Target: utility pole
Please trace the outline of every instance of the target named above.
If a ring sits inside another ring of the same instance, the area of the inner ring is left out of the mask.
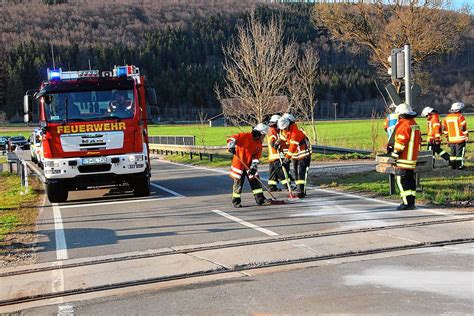
[[[410,45],[406,44],[408,45],[404,45],[405,74],[404,81],[405,79],[405,101],[407,105],[411,107],[413,106],[412,102],[411,87],[411,54]]]
[[[334,107],[334,115],[336,121],[337,119],[337,107],[338,103],[335,102],[333,103]]]

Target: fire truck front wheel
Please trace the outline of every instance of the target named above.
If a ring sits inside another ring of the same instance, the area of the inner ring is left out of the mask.
[[[142,175],[134,179],[131,184],[133,191],[134,196],[139,197],[149,196],[150,194],[150,176],[148,172],[146,172]]]
[[[68,196],[68,192],[67,188],[64,183],[58,182],[52,182],[54,183],[50,183],[46,184],[46,190],[48,198],[51,203],[58,203],[67,201]]]

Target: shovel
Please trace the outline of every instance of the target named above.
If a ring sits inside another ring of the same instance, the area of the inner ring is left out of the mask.
[[[281,200],[277,200],[275,196],[271,193],[269,189],[259,178],[260,177],[255,177],[255,178],[270,195],[273,198],[270,200],[270,204],[273,205],[281,205],[285,204],[285,201]],[[242,164],[248,173],[250,169],[242,160],[238,155],[235,155]]]

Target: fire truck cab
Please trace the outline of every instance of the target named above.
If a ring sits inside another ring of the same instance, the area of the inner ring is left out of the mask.
[[[116,67],[111,71],[86,70],[82,71],[63,71],[59,69],[48,69],[48,80],[42,83],[39,90],[27,91],[24,100],[25,122],[32,121],[32,104],[35,99],[39,107],[39,123],[42,135],[41,142],[47,195],[50,202],[63,202],[67,200],[69,191],[86,189],[105,186],[115,186],[128,183],[133,190],[134,196],[148,196],[150,192],[150,166],[148,141],[147,118],[149,106],[156,106],[156,98],[155,89],[145,87],[145,80],[137,67],[128,65]]]

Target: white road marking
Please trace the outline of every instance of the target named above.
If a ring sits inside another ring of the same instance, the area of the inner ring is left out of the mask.
[[[58,311],[57,315],[60,316],[73,316],[74,314],[74,306],[69,304],[65,305],[62,305],[58,306]]]
[[[63,225],[60,209],[58,203],[52,203],[53,212],[54,218],[55,233],[56,249],[57,260],[64,260],[68,259],[67,246],[65,238],[64,230]]]
[[[163,160],[160,159],[159,161],[162,162],[175,165],[182,166],[190,168],[197,169],[214,172],[228,175],[229,173],[228,171],[224,171],[224,170],[201,167],[189,165]]]
[[[210,210],[213,212],[217,214],[227,218],[240,224],[247,227],[252,228],[265,234],[271,236],[278,236],[279,234],[269,230],[256,225],[243,220],[231,215],[219,210]]]
[[[181,194],[181,196],[177,196],[160,198],[149,199],[129,200],[120,201],[102,202],[84,204],[66,205],[60,207],[64,209],[69,208],[78,208],[96,206],[110,205],[119,204],[135,203],[146,202],[150,202],[166,200],[170,200],[177,199],[183,197]]]
[[[52,276],[51,274],[52,280],[51,287],[52,293],[63,292],[65,288],[64,285],[64,276],[63,269],[54,269],[56,270],[52,270]],[[59,298],[54,298],[50,300],[51,304],[62,304],[63,302],[63,298],[61,297],[57,297]],[[59,266],[63,264],[63,262],[62,261],[58,261],[53,263],[54,266]]]
[[[178,193],[172,190],[166,188],[162,186],[158,185],[154,183],[150,183],[151,185],[152,186],[169,193],[177,197],[185,197],[185,196]]]

